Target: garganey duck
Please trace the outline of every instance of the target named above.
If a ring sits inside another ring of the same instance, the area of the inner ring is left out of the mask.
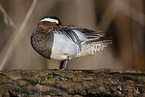
[[[31,36],[31,44],[35,51],[39,53],[41,55],[46,58],[51,59],[62,61],[60,67],[61,70],[67,69],[66,68],[68,61],[68,60],[75,59],[73,58],[89,55],[94,55],[103,50],[103,48],[107,46],[109,44],[111,44],[111,40],[104,37],[100,32],[102,31],[96,31],[85,28],[78,27],[73,25],[62,25],[62,24],[59,19],[55,16],[45,16],[47,17],[43,17],[39,22],[36,28]],[[65,62],[63,67],[63,62]]]

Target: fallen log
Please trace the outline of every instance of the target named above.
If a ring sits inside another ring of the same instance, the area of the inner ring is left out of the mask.
[[[35,97],[54,96],[67,96],[72,97],[70,96],[85,97],[104,97],[109,96],[114,97],[126,96],[145,97],[145,71],[127,70],[109,70],[103,69],[105,70],[79,70],[81,71],[73,70],[66,70],[62,71],[52,70],[18,70],[4,71],[0,72],[0,97],[13,96],[26,96]]]

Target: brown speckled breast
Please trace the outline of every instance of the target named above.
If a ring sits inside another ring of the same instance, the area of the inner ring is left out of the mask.
[[[31,37],[31,44],[35,51],[39,53],[41,55],[46,58],[49,58],[49,60],[52,52],[52,48],[54,37],[54,35],[52,29],[50,28],[46,30],[41,27],[38,25],[38,26],[32,34]]]

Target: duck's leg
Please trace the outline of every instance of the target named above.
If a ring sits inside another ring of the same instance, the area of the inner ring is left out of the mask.
[[[65,61],[61,61],[60,66],[60,70],[64,70],[68,67],[67,66],[69,59],[69,55]],[[63,64],[64,64],[64,65],[63,66]]]
[[[64,68],[65,70],[67,67],[67,66],[69,59],[69,55],[65,61]]]
[[[63,69],[63,67],[64,61],[61,61],[59,69],[61,69],[59,70]]]

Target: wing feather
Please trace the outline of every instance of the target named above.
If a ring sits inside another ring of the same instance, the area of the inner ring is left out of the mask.
[[[76,33],[71,29],[68,27],[64,27],[56,28],[56,26],[54,31],[58,33],[58,34],[62,34],[69,38],[71,40],[76,44],[77,44],[80,50],[81,50],[81,45],[80,40]]]

